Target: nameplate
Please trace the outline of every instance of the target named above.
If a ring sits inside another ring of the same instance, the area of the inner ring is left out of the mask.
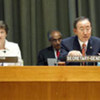
[[[2,62],[11,63],[17,63],[18,61],[18,57],[10,57],[0,56],[0,62],[4,63]]]
[[[100,62],[100,56],[67,56],[66,59],[67,62]]]
[[[0,60],[2,60],[6,59],[6,57],[0,57]]]

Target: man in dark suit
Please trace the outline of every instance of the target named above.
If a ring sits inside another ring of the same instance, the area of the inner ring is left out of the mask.
[[[54,58],[58,59],[58,58],[60,51],[59,52],[60,48],[60,45],[62,37],[62,35],[60,31],[56,30],[52,30],[48,32],[48,39],[51,44],[52,45],[44,49],[39,52],[37,61],[37,65],[48,65],[48,61],[47,63],[48,58]]]
[[[62,39],[61,46],[60,57],[58,58],[62,61],[66,61],[66,57],[67,55],[70,56],[83,56],[83,53],[85,57],[86,54],[87,55],[98,55],[100,52],[100,38],[91,36],[91,32],[92,28],[90,20],[88,18],[81,16],[83,17],[80,17],[76,18],[74,24],[74,28],[73,30],[76,36],[69,37],[63,40]],[[66,62],[66,64],[71,65],[80,65],[80,63],[78,62],[74,62],[72,63]],[[82,50],[83,50],[83,45],[85,45],[84,50],[85,53],[84,54]],[[88,63],[88,65],[92,65],[94,63]]]

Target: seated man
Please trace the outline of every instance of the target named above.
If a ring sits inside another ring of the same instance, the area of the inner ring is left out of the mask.
[[[78,17],[77,19],[76,17],[74,24],[74,28],[73,30],[75,34],[75,36],[69,37],[63,40],[62,40],[61,44],[61,48],[59,60],[62,61],[66,61],[66,57],[67,55],[72,56],[78,56],[93,55],[98,55],[100,52],[100,38],[91,36],[92,27],[91,23],[89,19],[85,17]],[[73,63],[66,62],[66,64],[71,65],[80,65],[80,63],[79,62]],[[93,63],[89,63],[86,65],[93,65]]]
[[[60,51],[60,45],[62,37],[62,35],[60,31],[56,30],[51,30],[53,31],[48,32],[48,39],[51,44],[52,45],[44,49],[39,52],[37,61],[37,65],[48,65],[48,61],[47,63],[48,58],[54,58],[58,59],[58,58]]]

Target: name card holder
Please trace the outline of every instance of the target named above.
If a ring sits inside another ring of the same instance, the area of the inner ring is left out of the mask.
[[[0,63],[17,63],[18,61],[18,57],[14,56],[16,57],[13,57],[9,56],[11,57],[0,56]]]
[[[67,62],[100,62],[100,56],[67,56],[66,59]]]

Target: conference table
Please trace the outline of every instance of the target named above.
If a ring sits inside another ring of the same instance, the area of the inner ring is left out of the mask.
[[[18,66],[9,66],[7,67],[0,67],[0,100],[100,100],[100,67],[94,66],[22,66],[24,67]]]

